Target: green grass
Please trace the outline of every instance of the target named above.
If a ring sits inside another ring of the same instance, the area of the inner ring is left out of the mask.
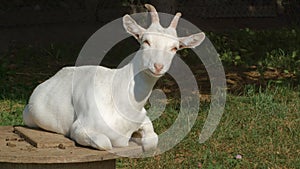
[[[203,107],[192,130],[184,140],[171,150],[161,155],[152,158],[140,159],[120,159],[117,164],[119,168],[198,168],[199,163],[205,168],[297,168],[300,164],[300,145],[299,141],[300,135],[300,98],[299,88],[293,89],[286,87],[274,87],[270,86],[265,90],[258,89],[258,93],[254,86],[248,86],[243,95],[239,96],[228,95],[225,111],[221,121],[217,129],[211,138],[203,144],[198,143],[198,138],[208,109],[207,105]],[[171,120],[164,120],[162,115],[160,120],[171,124],[176,117]],[[242,155],[242,159],[234,159],[238,154]],[[158,131],[162,129],[157,127],[162,124],[154,124]],[[164,112],[167,114],[173,114],[177,112]]]
[[[23,124],[22,119],[22,112],[24,107],[25,101],[23,100],[12,100],[6,99],[8,100],[2,99],[0,101],[0,125],[5,126],[10,125],[14,125]]]

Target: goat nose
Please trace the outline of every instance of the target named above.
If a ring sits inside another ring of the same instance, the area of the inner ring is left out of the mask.
[[[163,64],[155,63],[154,62],[154,67],[157,72],[159,72],[163,69],[164,65]]]

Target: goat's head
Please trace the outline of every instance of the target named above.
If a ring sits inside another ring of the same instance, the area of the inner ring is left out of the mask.
[[[149,74],[154,77],[159,77],[166,73],[170,67],[171,63],[176,52],[184,48],[193,48],[201,44],[201,43],[205,38],[205,33],[199,33],[195,34],[185,37],[177,37],[177,33],[176,29],[181,13],[177,13],[170,24],[169,28],[164,28],[160,25],[159,21],[159,17],[157,12],[155,8],[150,4],[146,4],[145,7],[149,10],[151,17],[152,22],[148,29],[145,29],[137,24],[128,14],[123,17],[123,25],[127,32],[133,35],[141,44],[141,48],[139,58],[140,64],[139,62],[140,69],[145,71]]]

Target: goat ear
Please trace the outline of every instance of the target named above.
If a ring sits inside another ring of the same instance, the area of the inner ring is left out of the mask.
[[[205,34],[202,32],[200,33],[195,34],[185,37],[183,37],[179,38],[179,42],[180,44],[179,49],[190,48],[194,48],[201,44],[205,38]]]
[[[123,18],[123,25],[126,31],[131,34],[137,39],[140,40],[140,39],[145,31],[145,29],[138,25],[135,20],[130,17],[130,16],[126,14]]]

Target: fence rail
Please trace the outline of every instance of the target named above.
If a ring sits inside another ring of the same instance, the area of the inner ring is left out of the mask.
[[[121,0],[87,0],[83,1],[77,0],[14,0],[10,1],[4,1],[0,2],[0,27],[7,27],[23,25],[36,25],[48,23],[87,22],[107,22],[121,16],[126,13],[130,12],[130,7],[123,4]],[[231,18],[254,17],[276,17],[278,12],[276,1],[272,0],[263,0],[259,1],[253,0],[196,0],[190,0],[186,1],[178,1],[177,9],[190,18]]]

